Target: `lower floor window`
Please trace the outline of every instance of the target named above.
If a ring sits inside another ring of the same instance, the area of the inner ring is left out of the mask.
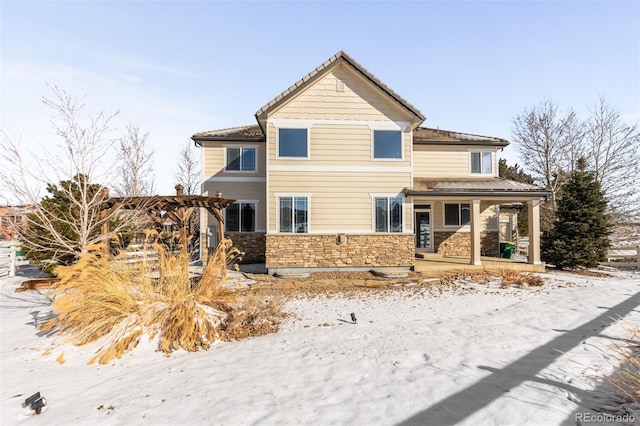
[[[470,221],[470,204],[466,203],[448,203],[444,205],[444,226],[458,226],[469,225]]]
[[[279,232],[288,233],[308,233],[308,197],[281,197],[279,200]]]
[[[402,211],[403,197],[377,197],[374,199],[375,205],[375,228],[376,232],[386,232],[399,233],[403,231]]]
[[[227,232],[255,232],[256,204],[253,202],[237,202],[226,207],[225,227]]]

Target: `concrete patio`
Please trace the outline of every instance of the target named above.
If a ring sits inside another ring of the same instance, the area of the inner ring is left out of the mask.
[[[481,257],[481,265],[470,265],[470,257],[460,256],[443,256],[437,253],[421,253],[422,258],[416,257],[414,265],[414,271],[421,272],[424,276],[433,277],[439,277],[452,272],[469,272],[492,271],[502,270],[506,269],[523,272],[545,272],[545,264],[533,264],[527,263],[526,256],[518,256],[513,259],[490,257]]]

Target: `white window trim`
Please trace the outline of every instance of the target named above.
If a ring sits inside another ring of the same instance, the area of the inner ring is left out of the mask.
[[[248,145],[244,144],[240,145],[236,145],[224,144],[224,159],[223,157],[224,166],[223,170],[225,173],[236,174],[240,173],[249,174],[253,174],[258,173],[259,165],[258,157],[259,153],[259,145]],[[241,153],[240,162],[242,168],[242,148],[251,148],[255,149],[255,170],[227,170],[228,160],[228,155],[227,153],[229,148],[240,149]]]
[[[301,198],[307,198],[307,232],[303,235],[312,233],[311,224],[311,205],[312,193],[287,193],[275,192],[273,194],[275,198],[275,233],[285,235],[295,235],[301,233],[289,232],[280,232],[280,198],[294,198],[296,197]]]
[[[269,171],[305,172],[330,172],[351,173],[409,173],[413,170],[408,166],[358,166],[326,165],[279,165],[270,165],[268,168]]]
[[[258,232],[258,227],[257,225],[259,200],[236,200],[233,204],[249,203],[253,203],[255,205],[254,210],[254,231],[242,231],[241,217],[240,215],[238,223],[239,225],[239,231],[227,231],[226,210],[224,214],[225,222],[224,224],[225,228],[225,233],[241,233],[245,234]]]
[[[495,162],[496,155],[496,151],[488,149],[468,149],[469,155],[469,159],[468,168],[470,176],[496,176],[496,160]],[[492,170],[491,173],[482,173],[482,152],[489,152],[491,155],[491,166]],[[481,173],[472,173],[472,153],[480,153],[480,167]]]
[[[346,120],[324,119],[272,119],[267,121],[277,127],[290,128],[311,127],[314,125],[347,125],[368,126],[377,130],[400,130],[411,125],[411,122],[405,121],[392,121],[386,122],[370,120]]]
[[[402,193],[369,193],[371,200],[371,232],[378,235],[383,234],[402,234],[410,232],[407,227],[406,212],[408,201],[407,197]],[[402,198],[402,210],[401,214],[402,224],[402,232],[380,232],[376,231],[376,215],[375,198],[395,198],[397,197]]]
[[[213,176],[206,180],[206,182],[223,182],[246,183],[261,183],[266,182],[266,177],[258,177],[236,176]]]
[[[281,160],[310,160],[311,156],[311,151],[310,153],[311,145],[311,129],[312,127],[309,123],[303,122],[294,123],[296,122],[285,125],[275,125],[275,133],[276,137],[275,139],[276,159]],[[279,147],[279,129],[307,129],[307,157],[294,157],[280,156]]]
[[[378,161],[385,162],[400,162],[405,160],[405,152],[404,133],[402,128],[398,128],[395,124],[392,126],[370,126],[370,135],[371,140],[370,144],[371,154],[371,160],[378,162]],[[400,132],[401,152],[401,158],[375,158],[374,145],[375,140],[374,139],[375,131],[396,131]]]
[[[447,225],[446,223],[445,204],[458,204],[458,209],[459,216],[458,218],[460,224],[462,217],[461,204],[469,204],[470,214],[470,222],[471,220],[471,205],[474,203],[471,201],[442,201],[442,223],[443,229],[470,229],[470,223],[465,225],[461,224],[455,225]]]

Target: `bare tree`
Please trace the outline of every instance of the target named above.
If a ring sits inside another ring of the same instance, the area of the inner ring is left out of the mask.
[[[609,203],[610,210],[628,218],[628,213],[636,214],[640,205],[640,187],[638,179],[640,175],[640,133],[637,123],[630,125],[624,123],[618,111],[601,98],[593,109],[587,122],[584,143],[586,158]]]
[[[562,131],[561,154],[562,156],[559,162],[566,169],[567,173],[571,173],[577,169],[577,164],[580,159],[585,157],[585,150],[583,146],[583,142],[586,126],[584,122],[580,120],[575,111],[571,109],[562,118]]]
[[[178,170],[175,174],[176,182],[184,187],[185,194],[192,195],[200,193],[200,170],[198,157],[198,153],[193,144],[189,141],[180,152],[177,166]]]
[[[524,166],[531,174],[537,183],[543,186],[552,193],[550,203],[544,203],[541,213],[541,224],[543,229],[550,229],[557,207],[557,201],[562,187],[570,172],[575,166],[582,153],[581,141],[584,133],[584,127],[574,111],[570,110],[567,114],[562,114],[551,100],[545,100],[541,104],[530,109],[526,109],[512,120],[512,130],[514,140],[518,147]]]
[[[118,140],[119,179],[114,185],[115,192],[118,196],[131,197],[143,196],[152,194],[154,190],[154,179],[152,165],[152,161],[154,152],[149,150],[147,144],[148,133],[141,133],[139,128],[130,123],[127,127],[127,135]]]
[[[86,252],[88,247],[108,241],[126,227],[130,226],[134,215],[127,215],[123,221],[117,209],[103,210],[103,203],[107,195],[105,183],[113,181],[118,169],[110,155],[116,140],[108,138],[111,122],[115,114],[109,115],[101,112],[96,115],[84,114],[83,98],[74,98],[65,91],[53,86],[51,99],[43,98],[44,104],[51,108],[53,115],[51,125],[58,138],[58,144],[49,144],[45,147],[26,147],[3,132],[0,154],[6,166],[0,170],[0,179],[11,198],[25,205],[33,205],[34,209],[28,220],[25,241],[32,251],[46,250],[52,253],[50,260],[55,263],[65,258],[72,258]],[[54,196],[45,198],[54,201],[54,206],[42,200],[41,191],[45,188]],[[55,203],[56,199],[64,199],[65,203]],[[111,225],[105,233],[106,223]]]
[[[568,174],[575,169],[578,159],[585,158],[589,169],[593,171],[609,203],[609,209],[620,217],[630,217],[629,213],[637,214],[640,203],[640,190],[637,177],[640,173],[640,132],[637,124],[629,125],[624,123],[619,112],[608,104],[604,99],[600,99],[587,120],[581,120],[572,109],[564,114],[559,112],[557,106],[548,100],[538,106],[524,112],[513,119],[513,137],[518,146],[523,163],[536,180],[553,193],[551,212],[555,212],[557,199]]]

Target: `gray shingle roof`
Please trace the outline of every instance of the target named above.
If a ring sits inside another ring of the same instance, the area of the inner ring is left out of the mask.
[[[451,131],[422,127],[415,129],[413,135],[413,142],[419,144],[436,144],[459,145],[485,145],[506,146],[510,143],[505,139]]]
[[[509,144],[507,140],[498,138],[429,128],[423,127],[415,129],[413,138],[414,144],[437,144],[460,145],[485,145],[505,146]],[[191,137],[195,142],[208,140],[233,141],[256,141],[261,142],[265,141],[265,137],[259,125],[256,124],[213,130],[196,133]]]
[[[227,140],[244,141],[250,141],[261,142],[265,141],[265,137],[259,125],[255,124],[256,125],[248,125],[230,128],[220,129],[196,133],[191,137],[196,143],[199,142],[209,140],[214,141],[218,140],[223,141]]]

